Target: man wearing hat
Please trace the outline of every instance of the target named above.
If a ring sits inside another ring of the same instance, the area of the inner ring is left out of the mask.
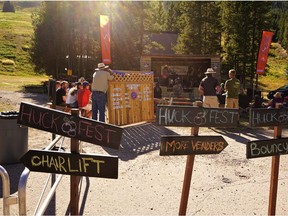
[[[91,88],[92,90],[92,119],[97,120],[98,120],[98,111],[99,113],[99,121],[105,122],[105,114],[106,96],[106,92],[108,88],[108,80],[112,80],[114,76],[113,77],[112,71],[110,68],[103,63],[99,63],[98,66],[93,75],[93,79]]]
[[[204,74],[207,76],[201,80],[199,87],[199,91],[200,93],[203,97],[203,107],[209,107],[218,108],[219,106],[218,97],[217,99],[216,90],[217,92],[220,86],[218,80],[211,75],[215,73],[216,73],[212,68],[208,68],[206,72]]]
[[[224,88],[226,93],[225,108],[239,108],[239,96],[240,86],[240,82],[236,77],[236,70],[234,69],[230,69],[229,72],[229,79],[225,83],[225,84]]]

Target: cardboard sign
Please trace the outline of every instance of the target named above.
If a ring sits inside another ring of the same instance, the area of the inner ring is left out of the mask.
[[[274,126],[287,125],[288,123],[288,110],[287,108],[275,109],[274,108],[270,109],[265,108],[261,108],[259,109],[250,109],[249,116],[249,122],[251,127],[270,126]]]
[[[228,144],[225,139],[221,136],[162,136],[161,139],[160,155],[162,156],[169,155],[193,155],[210,154],[218,154],[225,149],[228,145]]]
[[[123,128],[90,119],[77,116],[72,116],[71,114],[59,111],[52,109],[26,103],[21,102],[20,111],[17,122],[19,124],[60,135],[72,138],[107,147],[115,149],[119,149],[120,144],[123,130]]]
[[[175,126],[198,127],[236,127],[238,122],[239,110],[237,109],[205,108],[201,107],[181,106],[157,106],[157,110],[156,121],[157,124],[163,126]]]
[[[30,150],[19,160],[31,171],[62,174],[71,175],[84,176],[105,178],[109,178],[118,179],[118,157],[112,156],[89,155],[87,154],[75,154],[62,152],[52,151]]]
[[[280,139],[260,140],[254,141],[250,141],[246,146],[246,155],[247,159],[252,158],[264,157],[271,156],[286,154],[288,154],[288,138],[282,138]]]

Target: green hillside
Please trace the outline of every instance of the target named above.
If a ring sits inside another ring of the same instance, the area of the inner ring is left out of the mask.
[[[34,74],[33,67],[30,62],[30,58],[28,53],[30,45],[31,38],[33,30],[31,19],[31,10],[21,10],[14,13],[6,13],[0,12],[0,63],[0,74],[22,75],[26,74]]]
[[[261,88],[265,91],[273,90],[276,89],[281,86],[288,84],[288,77],[286,74],[286,70],[288,73],[288,55],[286,50],[282,48],[280,44],[276,43],[272,43],[271,47],[269,51],[269,55],[266,70],[268,67],[268,71],[265,76],[259,75],[259,80],[260,88]]]

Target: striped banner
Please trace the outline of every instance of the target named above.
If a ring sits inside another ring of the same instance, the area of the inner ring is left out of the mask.
[[[109,16],[104,15],[100,15],[100,29],[101,39],[102,57],[102,62],[106,64],[111,64],[112,62],[111,58],[110,43],[110,38],[111,40],[110,33],[110,23]]]
[[[269,50],[273,35],[273,32],[266,31],[262,31],[262,37],[261,42],[258,53],[258,59],[257,63],[256,74],[260,75],[264,75],[265,73],[265,69],[268,57]]]

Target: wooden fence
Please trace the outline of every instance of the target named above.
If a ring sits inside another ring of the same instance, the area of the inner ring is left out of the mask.
[[[153,84],[154,76],[153,72],[126,71],[116,72],[113,80],[109,82],[108,95],[107,93],[108,103],[108,113],[109,123],[117,125],[124,125],[131,124],[144,121],[149,121],[154,119],[154,97]]]

